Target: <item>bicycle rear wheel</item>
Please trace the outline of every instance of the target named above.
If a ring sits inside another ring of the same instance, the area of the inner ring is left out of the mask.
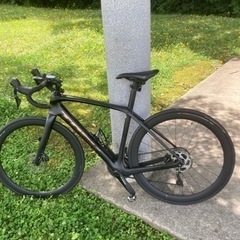
[[[33,162],[35,158],[43,131],[46,119],[37,117],[28,117],[14,120],[3,128],[0,133],[0,177],[3,184],[8,188],[18,194],[23,195],[31,195],[37,197],[45,197],[56,196],[65,193],[74,187],[79,181],[83,173],[85,160],[84,159],[84,152],[79,142],[73,133],[61,124],[56,122],[53,124],[51,134],[45,150],[41,158],[40,165],[36,166]]]
[[[129,166],[132,167],[160,165],[165,165],[176,161],[176,156],[181,159],[183,165],[175,168],[137,174],[134,176],[139,185],[147,192],[156,198],[172,204],[191,204],[203,201],[213,196],[223,189],[231,177],[234,168],[235,160],[235,154],[233,144],[229,136],[223,127],[216,121],[207,115],[194,110],[182,109],[170,109],[154,115],[146,120],[146,124],[163,142],[167,146],[163,147],[156,138],[150,135],[146,130],[141,127],[138,128],[132,137],[129,148]],[[164,135],[170,142],[164,140],[160,133]]]

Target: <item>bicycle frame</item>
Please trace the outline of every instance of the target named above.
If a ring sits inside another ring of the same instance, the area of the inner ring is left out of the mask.
[[[155,166],[145,166],[133,168],[126,168],[123,163],[125,152],[125,147],[127,139],[128,132],[131,119],[132,119],[143,128],[153,136],[163,146],[171,153],[171,149],[164,143],[163,139],[164,140],[171,144],[174,149],[175,145],[169,141],[166,137],[157,131],[153,131],[148,128],[141,117],[132,110],[135,100],[136,94],[136,90],[132,89],[129,100],[128,106],[123,106],[95,100],[80,97],[70,96],[65,95],[57,96],[53,95],[50,101],[51,107],[49,110],[43,135],[41,138],[40,144],[37,155],[35,161],[36,165],[40,164],[39,160],[42,153],[43,153],[50,135],[52,126],[57,116],[64,120],[85,142],[98,154],[113,171],[119,171],[122,175],[127,176],[145,172],[179,167],[178,161],[173,163],[168,163],[163,165]],[[72,102],[88,104],[115,110],[122,112],[126,115],[119,151],[119,153],[114,155],[118,158],[113,160],[113,151],[109,148],[107,149],[98,144],[98,143],[94,137],[67,109],[61,102]],[[164,159],[159,159],[159,163],[162,160]],[[155,134],[157,133],[160,137]]]
[[[136,193],[128,179],[133,177],[139,186],[154,197],[160,200],[175,204],[191,204],[200,202],[217,194],[228,182],[234,169],[235,160],[234,145],[226,130],[215,120],[206,114],[195,110],[180,108],[166,110],[144,119],[133,111],[137,93],[149,79],[157,74],[159,70],[152,70],[141,72],[119,74],[115,79],[124,79],[130,82],[130,93],[127,106],[125,106],[74,96],[65,95],[61,80],[52,75],[46,74],[41,75],[37,69],[33,69],[34,80],[37,85],[33,87],[24,86],[17,78],[13,78],[10,82],[13,88],[16,102],[18,108],[22,99],[18,98],[18,93],[25,95],[29,103],[38,108],[48,109],[47,118],[32,116],[17,119],[12,121],[1,130],[1,151],[0,178],[3,184],[11,190],[21,195],[29,195],[39,197],[53,197],[65,193],[78,184],[83,174],[85,165],[84,150],[81,144],[83,139],[106,164],[108,172],[118,180],[129,194],[128,200],[133,202],[136,198]],[[119,150],[113,151],[101,130],[94,134],[77,119],[75,114],[69,110],[67,103],[85,104],[117,111],[125,116]],[[42,90],[47,88],[52,94],[48,104],[35,100],[33,94]],[[129,137],[131,121],[137,126],[135,132]],[[9,170],[9,163],[11,156],[13,161],[20,163],[15,165]],[[21,152],[12,151],[14,142]],[[12,172],[17,173],[22,172],[21,176]],[[79,143],[78,137],[83,138]],[[127,138],[131,137],[129,144]]]

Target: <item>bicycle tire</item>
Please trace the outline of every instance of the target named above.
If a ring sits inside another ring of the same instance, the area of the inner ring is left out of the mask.
[[[41,198],[54,197],[67,192],[73,188],[79,182],[84,170],[84,166],[85,162],[83,149],[75,135],[67,128],[58,122],[54,122],[49,140],[46,147],[42,160],[39,166],[37,166],[33,163],[46,120],[45,118],[35,117],[26,117],[24,118],[16,119],[5,126],[0,132],[0,177],[3,184],[12,191],[20,195],[29,195]]]
[[[173,150],[183,161],[183,166],[181,167],[137,174],[134,175],[137,182],[144,190],[157,199],[173,204],[184,205],[202,202],[212,197],[221,191],[228,182],[233,172],[235,161],[235,153],[232,141],[228,134],[221,124],[206,114],[194,110],[186,109],[169,109],[149,117],[145,122],[149,129],[160,131],[166,137],[174,143],[176,147],[172,147],[165,140],[165,144]],[[149,162],[149,165],[160,164],[166,164],[170,161],[174,161],[174,154],[170,154],[164,147],[160,146],[152,136],[142,127],[138,127],[130,141],[129,148],[129,166],[133,168],[138,167],[150,160],[162,159],[161,163]]]

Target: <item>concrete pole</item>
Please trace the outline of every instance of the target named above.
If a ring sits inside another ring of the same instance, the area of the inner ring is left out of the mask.
[[[105,44],[107,71],[109,98],[111,103],[126,105],[128,100],[130,90],[129,86],[130,82],[126,80],[116,80],[116,76],[121,73],[128,72],[146,71],[150,69],[150,0],[101,0],[102,16]],[[137,94],[136,105],[134,111],[144,118],[150,115],[150,81],[145,85],[144,85],[141,92]],[[111,110],[111,121],[113,144],[114,150],[118,150],[120,143],[125,116],[124,114]],[[134,123],[130,129],[131,133],[135,130]]]

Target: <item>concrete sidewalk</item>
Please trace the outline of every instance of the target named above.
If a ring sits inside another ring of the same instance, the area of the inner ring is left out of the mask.
[[[132,184],[137,193],[137,200],[132,203],[127,201],[128,194],[122,186],[108,174],[105,165],[101,162],[84,174],[81,183],[87,190],[95,193],[118,206],[125,211],[138,216],[155,228],[159,230],[166,230],[178,239],[197,240],[235,240],[240,239],[240,58],[234,58],[221,67],[214,73],[182,97],[179,101],[174,104],[174,107],[182,107],[193,108],[204,112],[215,118],[222,123],[229,133],[235,145],[236,157],[236,166],[232,178],[225,188],[215,197],[202,203],[188,206],[180,206],[168,204],[157,200],[153,198],[146,193],[135,183]]]

